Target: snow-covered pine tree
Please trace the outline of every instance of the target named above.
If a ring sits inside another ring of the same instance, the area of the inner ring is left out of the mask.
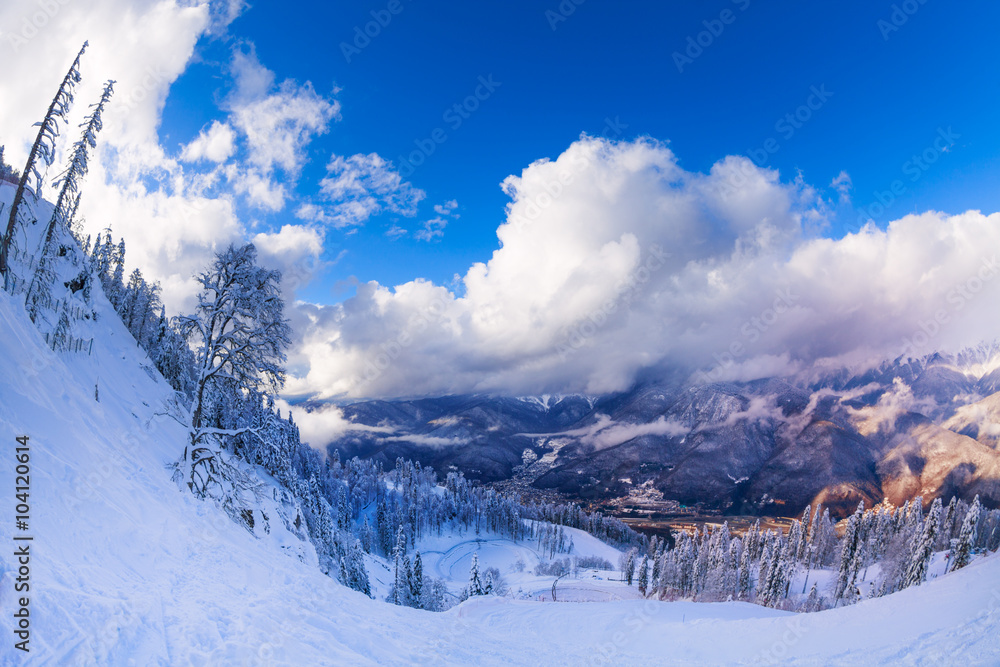
[[[640,564],[637,583],[640,594],[645,596],[649,585],[649,560],[648,555],[644,555]]]
[[[652,591],[658,591],[660,587],[661,563],[664,550],[664,547],[662,543],[658,543],[654,551],[652,562],[652,570],[650,578],[649,586]]]
[[[788,534],[785,549],[784,558],[790,563],[794,563],[798,561],[801,547],[804,543],[802,524],[798,521],[793,521]]]
[[[959,519],[957,515],[957,496],[953,495],[948,504],[942,519],[942,524],[940,528],[936,549],[940,550],[946,548],[949,544],[954,535]]]
[[[819,522],[816,533],[816,542],[815,565],[827,565],[832,563],[837,556],[836,549],[837,542],[834,524],[829,513],[829,508],[825,508]]]
[[[637,551],[634,547],[620,557],[619,566],[628,585],[631,586],[633,579],[636,565]]]
[[[384,497],[380,497],[377,504],[376,515],[376,525],[375,529],[379,548],[383,555],[388,556],[392,553],[392,531],[391,524],[389,520],[387,507],[385,503]]]
[[[814,583],[810,590],[806,600],[803,606],[804,611],[809,612],[819,611],[820,601],[816,582]]]
[[[928,566],[936,539],[942,512],[942,504],[939,497],[933,503],[918,538],[914,544],[912,549],[908,566],[903,577],[902,588],[920,584],[926,580]]]
[[[981,510],[981,504],[977,493],[962,523],[958,539],[951,560],[951,569],[955,570],[963,568],[970,562],[972,549],[976,539],[976,529],[979,521]]]
[[[800,563],[804,562],[808,565],[808,557],[813,529],[810,519],[811,515],[811,506],[807,505],[802,515],[800,522],[800,534],[795,553],[795,560]]]
[[[469,597],[485,595],[485,593],[480,573],[478,554],[474,552],[470,568],[469,583],[467,591]]]
[[[848,605],[854,601],[855,582],[860,564],[859,558],[861,535],[861,521],[864,510],[863,501],[858,505],[855,513],[849,518],[842,542],[840,562],[834,597],[836,601],[844,600]]]
[[[114,80],[106,82],[99,102],[92,106],[93,110],[80,126],[83,130],[82,136],[75,144],[67,167],[53,184],[60,188],[52,215],[46,226],[39,260],[26,294],[26,306],[32,321],[36,321],[40,307],[51,300],[49,289],[55,278],[55,265],[58,255],[56,248],[60,230],[72,231],[72,225],[80,198],[80,182],[89,171],[89,150],[96,147],[98,134],[103,127],[102,113],[113,93]]]
[[[749,600],[751,589],[751,574],[752,564],[750,558],[750,551],[747,547],[742,550],[738,574],[737,595],[737,599],[744,600]]]
[[[762,572],[766,572],[761,580],[758,595],[760,602],[766,606],[778,608],[785,595],[789,578],[790,563],[787,559],[786,550],[779,544],[772,549],[769,545],[765,553],[770,552],[770,561],[765,571],[762,563]]]
[[[423,596],[421,602],[421,608],[430,611],[443,611],[445,607],[445,596],[448,592],[444,583],[436,579],[428,579],[423,586]]]
[[[46,167],[51,165],[55,156],[55,141],[59,134],[59,122],[67,122],[67,115],[73,102],[75,86],[81,81],[80,61],[89,43],[85,42],[73,62],[62,82],[43,119],[39,124],[39,129],[20,179],[10,211],[6,232],[0,240],[0,274],[4,275],[4,290],[11,291],[12,287],[9,264],[12,241],[20,221],[21,209],[27,189],[36,202],[41,195],[43,180],[40,170],[41,162]],[[33,186],[28,184],[31,179],[35,180]]]
[[[347,585],[353,589],[371,597],[371,590],[369,576],[364,561],[364,551],[360,541],[355,538],[348,551],[348,555],[346,564],[347,574]]]
[[[415,554],[411,580],[410,595],[414,605],[419,607],[423,598],[423,589],[424,583],[422,562],[419,550]]]

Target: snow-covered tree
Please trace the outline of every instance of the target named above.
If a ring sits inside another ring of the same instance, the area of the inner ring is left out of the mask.
[[[349,550],[346,565],[347,585],[351,588],[371,597],[371,590],[368,572],[364,562],[364,551],[360,541],[355,538]]]
[[[981,511],[981,506],[978,493],[964,518],[951,561],[951,570],[963,569],[970,561],[972,548],[976,540],[976,530]]]
[[[86,118],[82,125],[83,131],[81,138],[75,144],[66,169],[53,184],[60,187],[53,212],[43,235],[42,250],[26,294],[26,304],[29,315],[34,322],[37,318],[39,308],[50,300],[49,288],[55,280],[55,263],[59,255],[56,248],[59,236],[57,232],[63,230],[72,231],[72,225],[80,199],[80,182],[89,170],[89,150],[96,147],[98,134],[103,126],[102,114],[113,93],[114,81],[107,81],[99,102],[92,106],[93,110]]]
[[[933,502],[918,539],[913,546],[908,567],[903,577],[902,586],[904,588],[922,583],[927,577],[927,569],[936,539],[942,512],[942,505],[940,497]]]
[[[750,549],[744,548],[742,552],[738,573],[737,584],[737,599],[746,600],[750,599],[751,585],[751,574],[752,564],[750,560]]]
[[[410,584],[410,595],[416,606],[418,606],[423,596],[423,590],[424,582],[422,561],[419,550],[415,555]]]
[[[836,601],[843,600],[849,604],[854,601],[855,585],[857,575],[860,568],[861,542],[861,523],[864,510],[863,500],[858,506],[856,512],[849,518],[841,546],[841,554],[834,597]]]
[[[10,211],[6,232],[0,240],[0,272],[4,277],[4,289],[11,291],[10,260],[10,250],[14,236],[20,222],[21,207],[27,190],[36,201],[41,195],[43,179],[40,169],[51,165],[55,156],[55,141],[59,134],[59,122],[66,122],[69,110],[73,102],[75,86],[81,81],[80,61],[89,43],[85,41],[64,78],[43,119],[39,124],[39,129],[20,179]],[[33,184],[28,183],[33,179]]]
[[[645,596],[649,585],[649,559],[647,555],[644,555],[640,564],[637,583],[640,594]]]
[[[448,593],[447,588],[443,582],[437,579],[428,579],[424,581],[423,594],[420,605],[421,608],[430,611],[443,611],[445,608],[445,597]]]
[[[485,594],[490,595],[496,595],[501,596],[506,594],[508,590],[508,586],[499,569],[495,567],[488,567],[483,574],[483,589]]]
[[[634,547],[620,557],[619,566],[628,585],[631,586],[633,579],[636,565],[637,551]]]
[[[206,412],[216,394],[267,391],[275,392],[283,385],[285,350],[290,343],[288,322],[283,318],[283,303],[280,292],[280,273],[257,266],[257,250],[251,243],[238,248],[231,246],[217,254],[211,268],[197,276],[202,287],[196,314],[177,319],[182,334],[197,345],[197,373],[190,415],[189,442],[178,465],[178,478],[200,497],[226,491],[224,465],[219,455],[219,445],[225,446],[225,439],[245,433],[257,433],[253,427],[227,428],[212,425]]]
[[[480,573],[478,554],[474,552],[470,568],[469,583],[467,591],[469,597],[486,595]]]

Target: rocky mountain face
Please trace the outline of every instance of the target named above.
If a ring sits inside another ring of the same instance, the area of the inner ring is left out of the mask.
[[[483,482],[517,479],[523,484],[579,500],[607,501],[653,490],[667,500],[724,512],[793,516],[807,505],[822,502],[840,516],[851,512],[862,499],[867,507],[886,498],[897,504],[920,494],[928,504],[933,498],[956,495],[970,500],[977,493],[992,508],[1000,505],[1000,350],[994,344],[952,356],[936,354],[921,360],[896,360],[857,373],[844,369],[803,378],[774,378],[749,382],[688,385],[676,382],[643,384],[626,393],[604,397],[566,396],[525,397],[463,396],[401,401],[373,401],[343,407],[343,412],[357,427],[327,446],[345,456],[378,458],[389,468],[400,455],[443,472],[456,470]]]

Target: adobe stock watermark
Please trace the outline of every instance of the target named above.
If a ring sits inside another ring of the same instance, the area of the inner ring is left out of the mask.
[[[36,9],[23,16],[14,32],[8,33],[5,37],[15,53],[19,52],[21,48],[40,33],[56,16],[63,7],[69,4],[73,0],[35,0]]]
[[[709,384],[719,381],[727,370],[735,366],[741,357],[747,354],[749,347],[760,340],[762,336],[780,320],[781,316],[793,309],[801,297],[793,293],[791,288],[787,288],[775,290],[775,297],[770,307],[766,308],[757,315],[746,320],[739,328],[740,338],[733,339],[724,351],[712,353],[715,363],[710,371],[699,370],[697,374],[698,381],[704,384]]]
[[[953,315],[963,310],[968,303],[975,299],[996,276],[1000,270],[996,254],[982,261],[977,269],[965,280],[953,286],[946,294],[945,298],[949,307],[938,309],[928,320],[919,320],[917,330],[910,336],[902,340],[901,349],[902,355],[919,356],[918,351],[926,347],[950,322]]]
[[[393,20],[393,18],[403,12],[405,6],[401,0],[389,0],[384,8],[370,11],[371,19],[362,25],[355,25],[351,42],[341,41],[339,47],[347,63],[350,64],[353,58],[358,55],[372,43]]]
[[[785,630],[778,639],[773,642],[771,646],[761,652],[755,662],[762,662],[766,664],[777,664],[788,660],[790,650],[798,644],[806,633],[802,626],[803,615],[797,614],[785,621]]]
[[[629,612],[623,622],[629,632],[618,630],[613,633],[608,642],[603,642],[597,646],[586,664],[594,666],[599,665],[621,665],[620,654],[623,648],[635,640],[636,635],[649,626],[657,613],[663,609],[662,603],[648,598],[643,600],[640,607]]]
[[[774,124],[774,130],[778,136],[772,136],[763,141],[760,147],[748,149],[746,155],[754,165],[753,167],[743,161],[739,161],[737,170],[719,185],[720,195],[725,199],[740,189],[756,171],[756,168],[763,168],[773,155],[781,149],[783,144],[779,142],[778,137],[786,142],[792,139],[835,94],[823,84],[811,86],[804,102],[791,111],[778,118]]]
[[[585,0],[562,0],[555,9],[549,9],[545,11],[544,15],[552,31],[554,31],[573,14],[580,5],[584,4]]]
[[[701,22],[705,29],[693,35],[689,35],[686,40],[686,45],[683,51],[674,51],[671,56],[679,73],[683,73],[686,67],[702,56],[722,35],[728,26],[732,25],[740,14],[729,8],[725,8],[719,14],[717,18],[707,19]],[[736,6],[739,12],[745,12],[751,4],[751,0],[731,0],[732,4]]]
[[[624,304],[628,304],[642,286],[648,283],[654,274],[665,265],[671,254],[666,252],[657,244],[649,246],[649,254],[644,262],[616,285],[614,294],[583,318],[579,320],[568,328],[564,338],[556,347],[560,360],[564,361],[571,355],[583,347],[587,341],[609,322],[611,316]]]
[[[908,191],[907,181],[915,184],[945,153],[949,152],[961,135],[957,133],[949,125],[948,129],[937,127],[937,135],[931,144],[918,153],[914,154],[900,166],[900,170],[907,179],[894,179],[886,190],[877,190],[873,192],[874,201],[860,209],[855,226],[850,231],[857,232],[870,222],[881,216],[903,195]]]
[[[512,221],[513,226],[519,230],[536,221],[546,209],[550,207],[576,179],[577,172],[590,166],[592,162],[592,157],[588,156],[574,156],[572,168],[565,167],[560,170],[554,179],[550,179],[543,184],[543,191],[536,194],[526,201],[525,206]],[[602,130],[599,136],[604,139],[613,140],[619,138],[629,126],[621,121],[619,117],[615,115],[615,119],[606,116]]]
[[[902,2],[891,6],[892,11],[887,19],[881,18],[876,22],[876,26],[879,30],[884,41],[888,41],[891,35],[898,31],[908,22],[911,17],[917,13],[922,6],[926,4],[928,0],[905,0]]]
[[[503,83],[494,79],[492,74],[477,77],[477,85],[472,93],[449,107],[442,113],[442,120],[451,131],[456,131],[480,108],[481,104],[490,98]],[[405,156],[401,154],[396,161],[400,175],[405,178],[411,175],[443,144],[450,138],[445,127],[436,127],[426,138],[414,140],[415,149]]]
[[[158,65],[147,67],[143,73],[142,79],[135,85],[129,87],[122,91],[123,85],[119,89],[119,93],[112,104],[114,109],[121,113],[129,112],[137,105],[142,103],[155,93],[158,87],[172,79],[170,74]],[[124,96],[120,92],[125,92]]]

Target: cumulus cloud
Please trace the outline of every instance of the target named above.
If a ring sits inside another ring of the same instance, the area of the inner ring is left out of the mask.
[[[250,202],[266,210],[279,211],[284,207],[287,197],[287,189],[277,181],[278,171],[285,181],[294,182],[298,177],[307,159],[307,150],[313,138],[328,131],[330,122],[340,118],[340,103],[317,94],[310,81],[300,84],[292,80],[285,80],[275,86],[275,75],[259,62],[252,44],[245,44],[234,51],[231,69],[234,79],[234,85],[225,105],[229,111],[231,124],[240,135],[245,145],[245,155],[238,166],[232,166],[224,172],[236,191],[246,196]]]
[[[416,215],[418,203],[425,198],[425,193],[404,180],[391,163],[375,153],[346,156],[333,155],[327,166],[327,175],[320,182],[320,194],[327,204],[321,207],[314,204],[303,205],[297,212],[298,217],[338,228],[354,227],[364,224],[371,216],[386,211],[409,217]]]
[[[621,143],[583,137],[556,159],[537,162],[502,183],[511,200],[497,234],[502,245],[488,261],[468,268],[457,292],[421,279],[390,288],[373,282],[359,286],[355,297],[335,306],[309,306],[298,352],[301,363],[288,391],[322,397],[362,397],[504,391],[514,393],[579,392],[594,394],[626,389],[645,373],[677,367],[709,380],[742,379],[803,372],[820,364],[858,364],[900,355],[921,356],[938,349],[954,349],[997,336],[993,305],[1000,293],[993,250],[1000,244],[1000,215],[924,213],[837,239],[818,238],[832,206],[801,180],[788,181],[739,157],[725,157],[704,173],[685,171],[667,145],[647,139]]]
[[[323,251],[324,234],[322,230],[298,225],[285,225],[277,232],[260,232],[251,239],[258,249],[259,262],[269,268],[280,270],[282,274],[282,287],[286,295],[286,302],[293,301],[295,290],[310,282],[321,267],[320,258]]]
[[[181,158],[186,161],[195,162],[202,160],[206,160],[217,163],[224,162],[232,156],[235,150],[235,144],[236,134],[228,124],[214,121],[207,130],[203,130],[195,139],[184,147]]]

